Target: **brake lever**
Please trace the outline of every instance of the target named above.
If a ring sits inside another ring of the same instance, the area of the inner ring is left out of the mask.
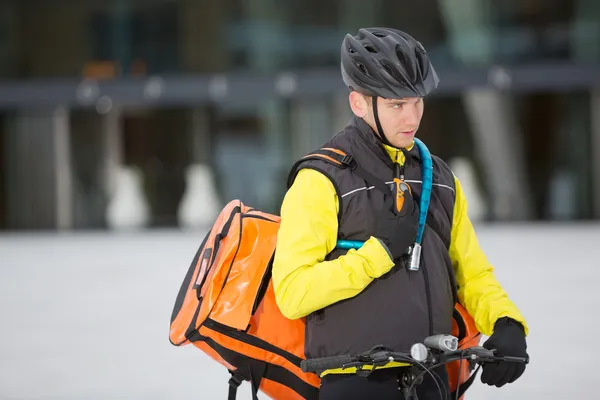
[[[442,353],[438,356],[441,363],[446,363],[453,360],[463,359],[470,363],[476,363],[490,361],[496,361],[497,357],[494,355],[494,351],[486,349],[482,347],[475,347],[471,348],[449,352]]]
[[[349,368],[356,367],[357,369],[363,367],[365,364],[365,362],[357,361],[346,364],[344,364],[341,369],[345,369]]]
[[[344,364],[341,369],[345,369],[355,367],[358,369],[363,369],[366,365],[374,367],[386,365],[389,361],[389,357],[384,358],[382,357],[380,358],[368,360],[359,360],[351,362],[352,363]]]
[[[486,349],[482,347],[476,347],[471,349],[467,350],[471,357],[471,361],[477,362],[494,361],[502,361],[529,364],[529,358],[518,357],[508,356],[497,356],[497,349]]]
[[[479,346],[471,349],[472,350],[472,354],[474,354],[479,358],[494,358],[497,351],[498,350],[492,349],[492,350],[484,348],[484,347]]]

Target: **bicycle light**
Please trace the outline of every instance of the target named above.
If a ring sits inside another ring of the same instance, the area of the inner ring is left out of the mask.
[[[410,350],[411,356],[412,358],[417,361],[422,362],[426,360],[428,353],[426,346],[420,343],[416,343],[411,346],[411,352]]]
[[[438,335],[427,337],[424,341],[425,346],[435,349],[443,351],[456,351],[458,347],[458,339],[451,335],[447,335],[442,334]]]

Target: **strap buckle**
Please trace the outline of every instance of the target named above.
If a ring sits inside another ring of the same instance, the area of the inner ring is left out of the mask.
[[[245,380],[243,376],[239,374],[234,372],[229,372],[231,373],[231,377],[229,380],[229,385],[235,388],[238,388],[243,382]]]
[[[350,155],[345,155],[341,160],[340,162],[344,165],[350,168],[350,169],[354,169],[355,168],[357,164],[354,158]]]

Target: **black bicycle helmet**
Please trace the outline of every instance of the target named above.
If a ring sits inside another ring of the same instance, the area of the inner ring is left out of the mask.
[[[368,96],[387,98],[420,97],[425,97],[437,87],[439,79],[422,44],[406,33],[395,29],[387,28],[365,28],[358,30],[358,36],[346,35],[342,45],[341,54],[341,71],[344,82],[350,89]]]

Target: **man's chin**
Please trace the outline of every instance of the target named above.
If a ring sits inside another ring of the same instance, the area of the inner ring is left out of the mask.
[[[409,147],[413,144],[414,138],[414,136],[409,137],[411,138],[403,138],[400,140],[396,140],[393,142],[392,143],[393,146],[397,148],[404,148]]]

